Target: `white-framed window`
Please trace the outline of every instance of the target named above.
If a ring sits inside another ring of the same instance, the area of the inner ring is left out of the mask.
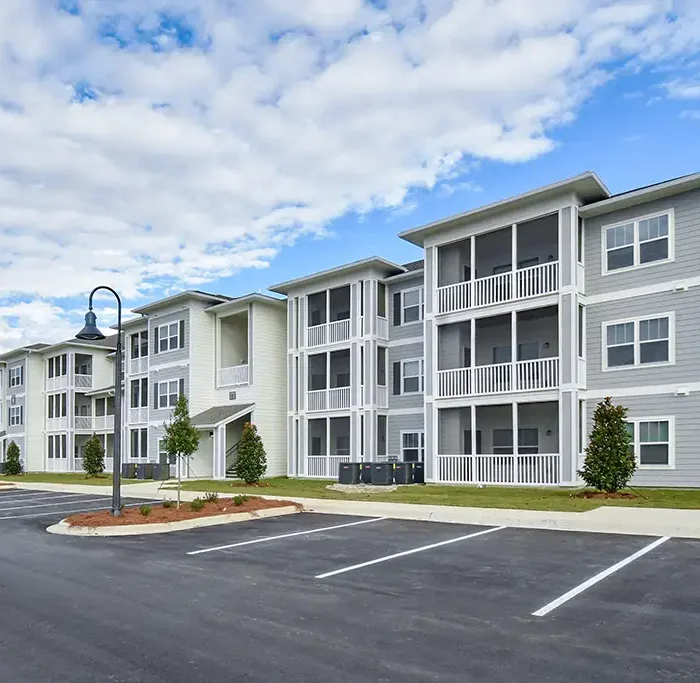
[[[52,378],[67,375],[67,354],[61,354],[61,355],[47,359],[47,366],[48,378]]]
[[[673,312],[655,316],[603,323],[603,370],[670,364],[675,363],[675,348],[674,337],[675,317]]]
[[[640,469],[675,469],[675,419],[671,417],[651,418],[636,418],[628,420],[627,425],[632,441],[631,446]]]
[[[424,462],[425,456],[425,440],[424,431],[401,431],[401,461],[406,462]]]
[[[158,462],[161,464],[169,464],[170,460],[170,457],[165,447],[165,438],[158,438]]]
[[[130,351],[132,359],[144,358],[148,356],[148,331],[146,330],[135,333],[130,336]]]
[[[132,460],[147,459],[148,457],[148,428],[138,428],[130,430],[130,455]]]
[[[603,275],[643,266],[672,261],[674,257],[673,251],[674,215],[673,209],[663,212],[611,225],[602,225],[602,271]]]
[[[148,406],[148,380],[146,377],[130,381],[130,408],[144,408]]]
[[[23,406],[10,406],[9,411],[9,426],[19,426],[23,425]]]
[[[401,393],[406,394],[423,392],[424,388],[424,361],[421,359],[410,359],[401,361]]]
[[[184,380],[178,379],[159,382],[155,386],[156,401],[155,406],[156,409],[170,408],[175,407],[180,393],[184,393]]]
[[[48,419],[67,417],[67,393],[48,395]]]
[[[156,345],[157,353],[162,353],[181,348],[181,335],[184,325],[184,321],[179,321],[158,326],[156,329]]]
[[[538,428],[523,427],[518,429],[518,453],[525,455],[539,453],[539,432]],[[492,434],[492,450],[494,454],[513,454],[513,429],[493,429]]]
[[[17,366],[9,369],[8,378],[9,376],[9,386],[12,387],[23,386],[23,380],[24,370],[23,366]]]
[[[48,445],[47,454],[49,459],[67,459],[67,434],[61,434],[59,435],[50,435],[47,437],[48,441]]]
[[[422,286],[417,288],[409,289],[401,291],[401,324],[407,324],[422,321],[424,317],[424,290]]]

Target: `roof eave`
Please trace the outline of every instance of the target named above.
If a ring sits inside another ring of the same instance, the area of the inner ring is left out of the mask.
[[[235,298],[235,299],[228,301],[206,308],[206,312],[211,313],[216,313],[232,309],[234,309],[239,306],[244,306],[252,302],[256,302],[286,307],[287,303],[286,299],[282,299],[259,293],[254,293]]]
[[[197,299],[203,301],[214,301],[222,303],[229,299],[221,296],[192,291],[181,292],[170,297],[159,300],[138,308],[132,309],[133,313],[144,315],[163,307],[176,303],[180,300],[189,299]]]

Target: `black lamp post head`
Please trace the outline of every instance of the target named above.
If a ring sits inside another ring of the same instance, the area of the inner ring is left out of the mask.
[[[85,316],[85,326],[76,336],[77,339],[88,341],[97,341],[105,339],[105,335],[97,328],[96,323],[97,321],[96,316],[92,310],[89,310]]]

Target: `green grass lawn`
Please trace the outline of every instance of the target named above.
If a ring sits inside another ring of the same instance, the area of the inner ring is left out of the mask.
[[[280,478],[266,479],[267,486],[259,488],[245,486],[239,482],[204,480],[183,483],[183,490],[228,493],[242,493],[342,500],[356,500],[441,505],[558,511],[586,511],[605,505],[637,507],[700,509],[700,490],[654,489],[637,490],[639,497],[635,499],[592,500],[574,497],[579,490],[551,488],[516,488],[489,486],[480,489],[474,486],[433,485],[403,487],[393,492],[370,494],[344,494],[328,490],[329,481]]]
[[[97,477],[86,478],[86,474],[79,472],[67,473],[28,472],[18,476],[0,475],[0,482],[9,481],[27,483],[42,483],[75,484],[103,486],[107,486],[112,484],[112,477],[111,473],[106,473]],[[122,480],[122,485],[137,483],[145,483],[144,480],[130,480]]]

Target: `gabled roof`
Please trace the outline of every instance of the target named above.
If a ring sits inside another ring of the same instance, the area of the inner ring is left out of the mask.
[[[576,193],[584,203],[598,201],[610,197],[610,192],[594,172],[589,171],[574,177],[548,185],[449,217],[426,225],[401,232],[398,236],[418,246],[423,246],[426,237],[458,224],[463,225],[475,220],[484,218],[510,210],[520,204],[525,205],[550,198],[565,192]]]
[[[260,293],[253,293],[233,298],[228,301],[208,307],[206,311],[210,313],[215,313],[224,311],[230,308],[234,309],[238,306],[243,306],[253,302],[267,303],[268,304],[286,306],[286,298],[273,297],[269,295]]]
[[[191,420],[192,425],[200,429],[217,427],[221,424],[235,419],[248,413],[256,406],[253,402],[248,404],[233,404],[222,406],[214,406],[192,417]]]
[[[146,314],[159,308],[190,299],[195,299],[215,304],[231,300],[231,297],[225,295],[213,294],[208,293],[198,290],[187,290],[177,294],[155,301],[133,310],[134,313],[141,314]]]
[[[21,355],[43,351],[45,349],[50,347],[52,345],[40,343],[36,343],[10,350],[0,354],[0,361],[17,355]]]

